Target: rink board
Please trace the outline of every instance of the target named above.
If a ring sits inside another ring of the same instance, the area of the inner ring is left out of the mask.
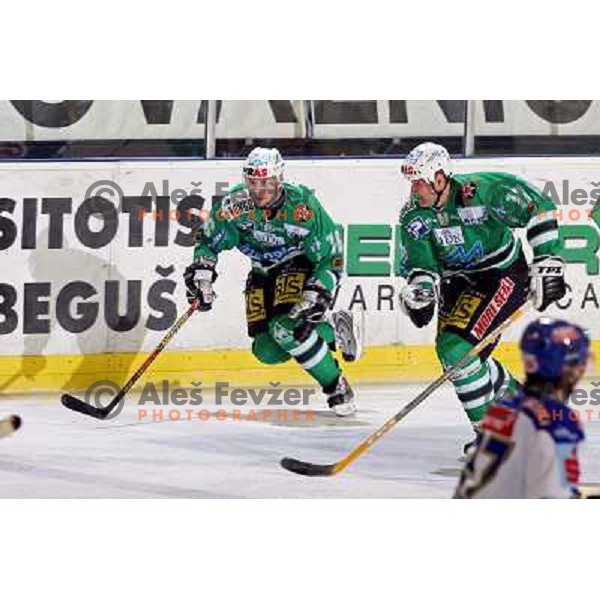
[[[314,381],[292,361],[274,367],[258,363],[248,350],[220,350],[211,351],[168,352],[160,357],[139,383],[139,388],[150,381],[156,383],[168,381],[182,387],[191,387],[193,382],[200,380],[206,388],[218,382],[227,382],[231,385],[248,386],[267,386],[273,382],[288,386],[295,385],[310,385]],[[122,384],[146,358],[146,354],[125,353],[121,354],[71,355],[8,357],[0,358],[0,391],[9,390],[26,392],[34,390],[48,391],[57,389],[82,390],[101,380],[107,380]],[[424,346],[405,346],[369,347],[361,360],[355,363],[342,363],[344,370],[352,380],[364,383],[399,382],[428,382],[442,374],[432,345]],[[516,344],[508,343],[498,348],[494,355],[518,375],[521,370],[520,361]]]
[[[158,342],[186,305],[181,276],[192,255],[191,215],[210,206],[212,199],[239,180],[241,161],[57,162],[0,163],[0,241],[2,268],[0,283],[0,390],[80,389],[102,378],[121,382]],[[398,308],[397,294],[402,281],[396,274],[401,250],[396,243],[398,211],[408,189],[399,175],[397,159],[329,159],[320,160],[289,160],[286,178],[310,185],[344,231],[347,274],[335,306],[365,310],[367,353],[360,363],[348,366],[348,374],[358,381],[424,381],[439,373],[433,345],[435,325],[418,330]],[[600,230],[592,214],[600,191],[600,158],[512,158],[508,159],[473,159],[456,161],[456,172],[490,170],[512,172],[551,192],[556,203],[567,249],[568,278],[574,289],[561,307],[553,307],[547,314],[569,318],[589,328],[594,339],[600,340],[598,261]],[[309,382],[292,361],[276,367],[261,366],[249,353],[250,341],[246,334],[242,289],[250,262],[234,251],[222,255],[216,289],[219,298],[212,313],[194,316],[157,361],[150,376],[159,379],[227,381],[250,385],[279,381],[286,384]],[[515,343],[526,320],[508,331],[503,348],[508,366],[519,371]]]

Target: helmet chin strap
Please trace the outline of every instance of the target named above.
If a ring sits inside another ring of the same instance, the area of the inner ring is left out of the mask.
[[[435,195],[436,193],[436,200],[433,205],[434,210],[439,210],[443,208],[441,204],[441,198],[447,189],[450,183],[450,178],[446,177],[446,184],[443,189],[439,192],[436,191],[434,186],[432,182],[432,186],[433,188]]]

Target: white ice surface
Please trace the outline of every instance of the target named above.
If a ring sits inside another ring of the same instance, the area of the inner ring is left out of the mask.
[[[72,412],[60,405],[59,396],[0,396],[0,415],[15,413],[22,415],[23,427],[11,437],[0,440],[0,498],[412,498],[450,498],[457,479],[462,444],[471,437],[470,428],[450,387],[444,387],[403,420],[344,472],[329,478],[306,478],[284,471],[278,461],[285,456],[321,463],[333,462],[341,458],[420,391],[423,385],[363,387],[359,388],[359,412],[355,417],[339,419],[331,415],[320,399],[308,407],[315,411],[314,421],[262,422],[260,409],[256,409],[258,421],[209,420],[139,421],[134,394],[116,420],[102,422]],[[582,481],[600,482],[600,425],[598,407],[584,406],[580,409],[594,409],[593,420],[585,419],[587,442],[582,454]],[[213,411],[221,407],[231,413],[233,405],[217,407],[205,401],[201,407]]]

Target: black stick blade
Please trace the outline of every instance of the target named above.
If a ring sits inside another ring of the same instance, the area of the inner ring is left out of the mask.
[[[315,464],[306,462],[291,458],[286,457],[281,460],[280,464],[284,469],[297,474],[307,476],[330,476],[335,474],[335,464],[323,465]]]
[[[99,408],[85,402],[69,394],[63,394],[61,398],[61,403],[67,408],[76,412],[102,420],[108,416],[108,411],[105,409]]]
[[[12,415],[0,420],[0,438],[9,436],[21,427],[22,421],[19,415]]]

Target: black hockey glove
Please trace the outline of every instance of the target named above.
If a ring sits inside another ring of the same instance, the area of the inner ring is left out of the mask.
[[[413,323],[417,328],[421,328],[425,326],[430,322],[434,315],[436,300],[435,290],[426,288],[416,285],[409,284],[402,289],[400,294],[401,308],[409,317]]]
[[[566,285],[564,276],[565,272],[565,266],[564,262],[561,258],[552,256],[541,256],[535,258],[530,266],[529,272],[530,278],[530,295],[533,300],[534,306],[538,311],[544,311],[549,305],[565,296],[566,292]]]
[[[318,280],[310,278],[305,284],[301,300],[293,306],[289,314],[292,319],[303,319],[310,323],[318,323],[322,321],[332,302],[332,295]]]
[[[198,310],[202,312],[211,310],[214,301],[216,297],[212,284],[216,280],[215,262],[205,258],[200,258],[187,267],[184,272],[184,279],[187,290],[187,298],[190,305],[197,300],[199,301]]]

